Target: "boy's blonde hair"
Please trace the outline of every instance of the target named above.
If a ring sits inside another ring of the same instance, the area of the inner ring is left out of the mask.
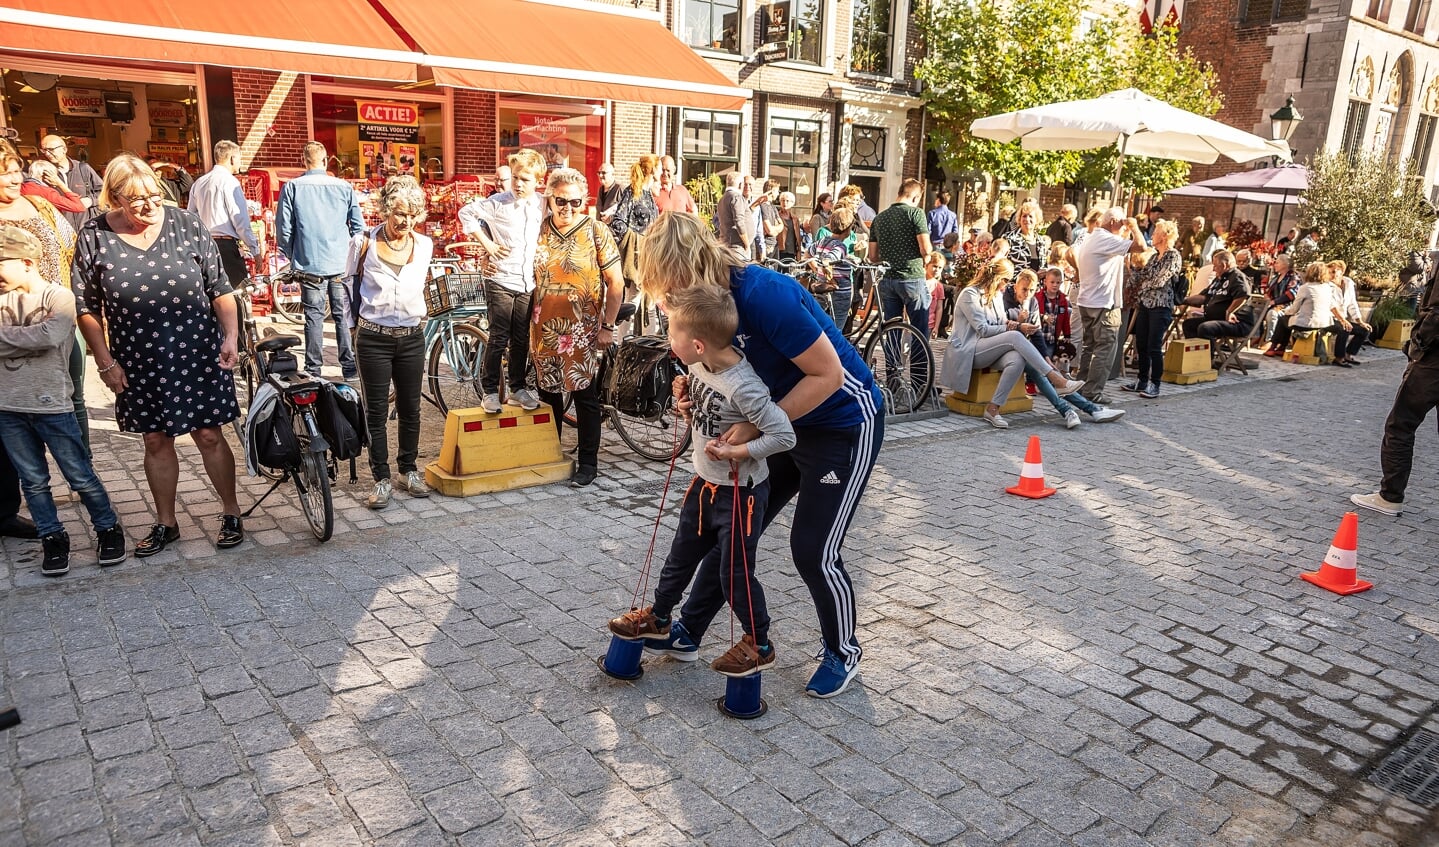
[[[547,165],[543,157],[537,152],[528,148],[521,148],[508,156],[507,163],[511,170],[512,174],[523,172],[536,176],[537,180],[545,175],[547,170]]]
[[[733,296],[727,288],[710,285],[692,285],[685,288],[673,289],[665,297],[665,311],[673,327],[712,347],[721,348],[730,346],[738,327],[737,309]]]

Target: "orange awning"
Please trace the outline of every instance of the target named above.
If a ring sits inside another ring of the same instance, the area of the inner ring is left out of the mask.
[[[421,0],[380,0],[403,30],[417,42],[437,84],[472,89],[729,110],[741,109],[749,92],[735,86],[651,16],[619,7],[615,12],[581,9],[530,0]]]
[[[5,47],[25,51],[76,56],[252,68],[391,81],[415,81],[417,56],[366,0],[246,0],[236,3],[195,0],[127,0],[121,4],[104,0],[0,0],[0,40]]]

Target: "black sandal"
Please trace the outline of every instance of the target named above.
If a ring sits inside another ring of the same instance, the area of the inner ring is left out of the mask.
[[[241,517],[234,515],[221,515],[222,524],[221,529],[216,541],[216,548],[225,549],[236,547],[244,541],[244,533]]]
[[[152,526],[146,538],[136,545],[134,551],[136,558],[146,558],[157,554],[163,551],[167,545],[179,539],[180,535],[179,528],[156,523]]]

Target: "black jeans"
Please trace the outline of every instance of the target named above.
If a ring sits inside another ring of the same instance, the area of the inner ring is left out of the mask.
[[[1253,323],[1239,322],[1233,322],[1226,319],[1210,320],[1202,318],[1186,318],[1183,323],[1183,330],[1186,338],[1202,338],[1211,339],[1223,337],[1240,337],[1249,335],[1253,327]]]
[[[485,282],[485,299],[489,323],[489,338],[483,354],[481,382],[484,394],[498,394],[502,358],[508,350],[507,387],[513,393],[526,387],[526,369],[528,360],[531,295],[518,293],[490,280]]]
[[[77,334],[72,349],[69,364],[69,372],[73,383],[72,405],[87,456],[91,456],[91,449],[88,410],[84,393],[86,353],[82,338]]]
[[[387,422],[389,415],[389,385],[394,384],[398,417],[398,471],[401,476],[417,469],[418,447],[420,432],[421,389],[424,367],[424,334],[418,330],[407,336],[391,336],[361,328],[357,331],[356,352],[366,410],[369,435],[369,465],[375,481],[388,480],[392,474],[388,460]]]
[[[1380,492],[1384,499],[1397,503],[1403,502],[1411,471],[1415,433],[1430,411],[1439,405],[1439,350],[1431,350],[1419,361],[1409,363],[1402,379],[1385,426],[1381,449],[1381,463],[1383,475]]]
[[[1356,355],[1369,338],[1369,330],[1353,322],[1350,330],[1339,329],[1336,334],[1334,349],[1334,357],[1339,358],[1348,358]]]
[[[220,255],[222,267],[231,286],[237,288],[244,284],[249,275],[248,271],[238,240],[227,238],[215,238],[214,240]]]
[[[585,388],[571,393],[577,420],[578,443],[577,448],[577,466],[581,468],[597,469],[597,456],[601,438],[602,417],[597,384],[593,382]],[[538,393],[541,400],[552,407],[557,434],[562,434],[563,422],[563,399],[560,393],[553,393],[540,389]]]
[[[1173,310],[1167,307],[1142,307],[1136,307],[1135,329],[1138,363],[1138,382],[1142,385],[1146,383],[1158,384],[1162,378],[1164,353],[1163,346],[1163,337],[1173,317]]]

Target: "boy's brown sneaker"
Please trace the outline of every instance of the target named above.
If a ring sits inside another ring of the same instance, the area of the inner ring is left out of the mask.
[[[772,645],[766,653],[761,653],[751,635],[746,634],[723,655],[712,663],[712,668],[717,672],[728,677],[744,677],[758,673],[773,666],[775,662],[776,652]]]
[[[652,607],[645,607],[641,609],[633,609],[621,616],[610,621],[608,627],[613,634],[627,640],[657,640],[662,641],[668,639],[671,625],[667,622],[661,625],[652,611]]]

